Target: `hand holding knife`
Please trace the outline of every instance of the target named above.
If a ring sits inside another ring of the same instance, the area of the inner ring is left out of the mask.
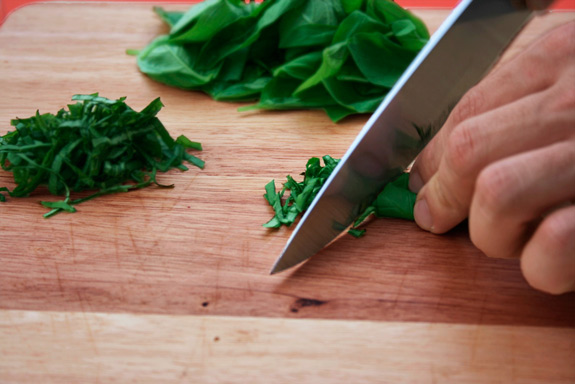
[[[394,86],[359,134],[297,226],[284,250],[272,269],[272,274],[299,264],[321,250],[344,232],[387,183],[401,174],[439,130],[460,98],[485,75],[511,41],[534,14],[533,8],[544,8],[550,1],[463,0],[451,13]]]

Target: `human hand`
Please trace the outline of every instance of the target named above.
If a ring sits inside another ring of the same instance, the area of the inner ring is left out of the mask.
[[[414,192],[419,191],[414,211],[416,221],[420,227],[438,234],[446,232],[468,217],[471,241],[488,256],[502,258],[521,257],[521,268],[526,279],[534,288],[556,294],[575,290],[575,21],[557,28],[540,38],[520,54],[494,71],[464,96],[452,112],[441,130],[420,155],[411,170],[410,187]]]

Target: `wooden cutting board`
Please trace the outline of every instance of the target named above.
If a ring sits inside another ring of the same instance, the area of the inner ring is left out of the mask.
[[[98,3],[29,5],[12,14],[0,29],[0,135],[8,131],[10,118],[32,116],[36,111],[53,113],[67,104],[73,94],[97,92],[111,99],[127,95],[127,104],[139,110],[159,95],[165,105],[159,116],[174,138],[181,133],[204,145],[205,170],[173,171],[158,177],[163,184],[176,184],[173,190],[153,188],[99,198],[79,206],[76,214],[60,214],[47,220],[38,201],[51,198],[41,194],[0,204],[0,354],[0,382],[36,382],[40,376],[51,382],[156,381],[170,377],[192,382],[246,382],[231,375],[240,374],[250,382],[268,382],[257,372],[284,372],[287,378],[308,382],[314,377],[333,382],[349,382],[353,378],[380,379],[390,372],[408,382],[474,381],[474,378],[551,378],[559,382],[575,381],[575,294],[552,296],[532,290],[522,277],[517,260],[491,260],[473,247],[464,224],[443,237],[425,233],[412,222],[380,219],[370,223],[364,239],[345,237],[300,267],[275,276],[267,274],[293,229],[268,230],[260,226],[273,215],[262,196],[268,180],[283,181],[286,174],[299,175],[309,157],[326,155],[341,157],[367,118],[357,116],[335,125],[320,111],[260,112],[236,112],[239,104],[215,102],[203,94],[174,89],[155,82],[138,72],[134,57],[124,54],[127,48],[141,48],[166,29],[147,4]],[[505,61],[545,30],[574,18],[574,13],[553,13],[533,21],[508,51]],[[448,11],[417,10],[433,32]],[[191,346],[204,360],[191,359],[179,366],[174,359]],[[10,174],[0,171],[0,186],[14,187]],[[367,344],[379,358],[363,358]],[[399,364],[379,359],[397,353]],[[347,369],[348,376],[331,372],[338,366]],[[443,355],[433,355],[434,343],[443,349]],[[82,356],[98,360],[97,368],[85,361]],[[501,370],[501,355],[512,369]],[[485,357],[469,361],[466,352]],[[239,354],[236,366],[229,360]]]

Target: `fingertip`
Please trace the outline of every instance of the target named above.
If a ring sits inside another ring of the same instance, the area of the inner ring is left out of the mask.
[[[414,209],[414,218],[417,224],[424,230],[433,232],[433,222],[429,206],[425,198],[417,199]]]
[[[528,283],[535,289],[552,294],[560,294],[575,291],[575,236],[575,205],[554,212],[544,219],[524,249],[521,259],[521,270]]]
[[[554,276],[558,273],[554,272],[550,272],[548,267],[539,265],[538,260],[526,257],[521,257],[521,268],[524,278],[531,287],[537,290],[554,295],[558,295],[575,291],[575,279],[569,278],[558,279]]]
[[[418,193],[416,203],[414,207],[414,218],[417,224],[423,229],[436,234],[441,234],[449,231],[467,217],[468,208],[458,202],[458,198],[454,194],[455,189],[450,186],[454,184],[445,179],[438,173],[431,177]]]

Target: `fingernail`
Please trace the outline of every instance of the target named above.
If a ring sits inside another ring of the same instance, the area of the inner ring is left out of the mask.
[[[422,179],[418,171],[412,169],[410,173],[409,180],[409,188],[412,192],[417,193],[420,191],[424,184]]]
[[[417,224],[424,230],[431,231],[433,227],[432,217],[430,212],[429,207],[425,199],[421,199],[416,202],[414,209],[414,217]]]

